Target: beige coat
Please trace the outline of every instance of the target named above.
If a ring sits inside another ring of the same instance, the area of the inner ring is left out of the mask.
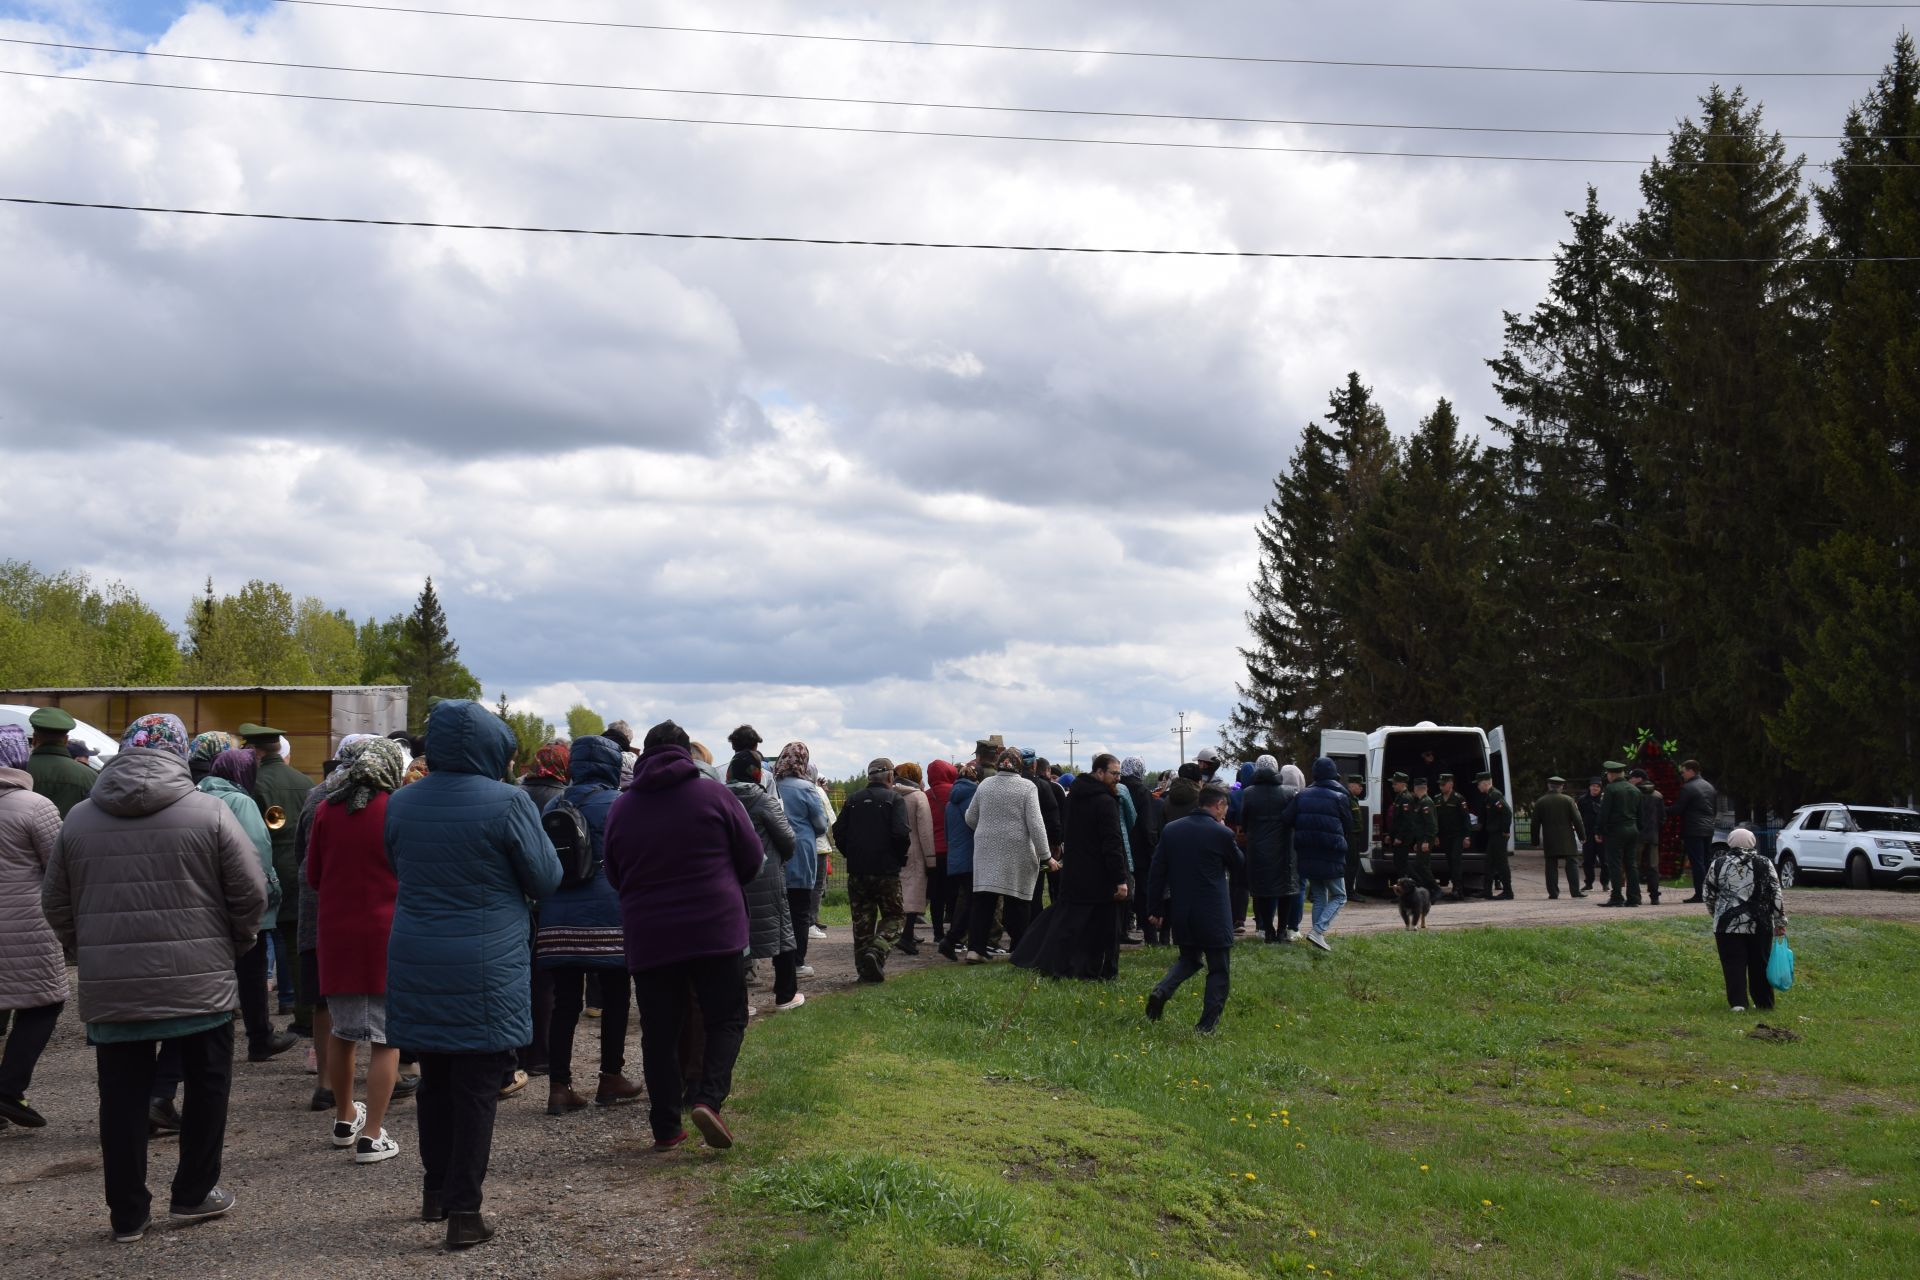
[[[35,1008],[64,1002],[68,995],[66,968],[59,940],[46,922],[41,905],[41,889],[46,869],[54,854],[61,829],[59,810],[52,800],[34,792],[32,775],[20,769],[0,769],[0,1009],[13,1010]]]
[[[908,783],[895,783],[895,790],[901,794],[905,803],[910,843],[907,859],[900,872],[903,911],[908,914],[922,914],[927,910],[928,888],[928,872],[937,865],[930,804],[924,791]]]

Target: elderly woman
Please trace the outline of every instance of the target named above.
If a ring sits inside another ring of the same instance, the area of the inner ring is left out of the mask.
[[[1283,783],[1281,769],[1272,755],[1261,755],[1253,766],[1247,783],[1237,795],[1240,824],[1236,840],[1244,850],[1247,863],[1246,881],[1253,906],[1255,923],[1268,943],[1288,942],[1287,895],[1297,893],[1290,843],[1282,818],[1300,785]]]
[[[271,837],[253,794],[258,759],[253,751],[237,746],[221,750],[210,762],[208,775],[199,780],[197,789],[222,801],[234,815],[259,855],[268,893],[268,909],[261,919],[258,943],[239,958],[236,967],[249,1062],[264,1062],[298,1044],[298,1038],[290,1033],[276,1033],[268,1014],[267,974],[268,934],[274,927],[286,887],[280,884],[274,867]],[[193,766],[192,748],[199,743],[198,737],[189,749],[189,769]]]
[[[409,762],[405,750],[388,738],[366,738],[342,748],[338,764],[323,785],[326,795],[314,815],[302,874],[316,893],[319,990],[329,1012],[328,1083],[336,1104],[330,1139],[336,1148],[352,1149],[356,1164],[380,1163],[398,1154],[399,1146],[382,1127],[398,1076],[398,1049],[389,1043],[386,1030],[387,951],[398,886],[386,850],[386,824],[390,794],[401,786]],[[369,1045],[366,1104],[353,1099],[356,1047]]]
[[[1765,1010],[1774,1007],[1774,994],[1766,973],[1774,939],[1785,935],[1787,918],[1777,872],[1771,860],[1757,850],[1755,834],[1743,827],[1730,832],[1726,852],[1711,864],[1702,890],[1711,916],[1729,1005],[1734,1012],[1743,1012],[1750,1006]]]
[[[774,974],[775,1010],[788,1011],[805,1003],[805,997],[797,991],[797,941],[787,898],[785,865],[795,852],[797,841],[782,800],[766,790],[762,778],[762,760],[756,750],[738,750],[729,763],[727,787],[745,809],[763,850],[764,860],[757,875],[745,885],[749,931],[748,954],[751,959],[771,958]]]
[[[931,805],[925,791],[921,768],[916,762],[907,761],[895,765],[893,790],[901,794],[906,810],[909,839],[908,857],[900,872],[904,929],[893,946],[905,954],[916,955],[920,952],[914,931],[928,908],[930,885],[929,876],[937,865]]]
[[[1024,933],[1040,869],[1059,870],[1059,863],[1051,859],[1049,838],[1035,781],[1024,776],[1021,752],[1009,748],[998,755],[995,774],[980,783],[965,811],[965,822],[974,832],[973,865],[973,895],[969,919],[969,948],[964,957],[965,964],[986,964],[988,942],[998,908],[1010,943],[1016,947]]]
[[[34,791],[26,766],[31,751],[26,732],[17,725],[0,725],[0,1035],[6,1036],[4,1054],[0,1059],[0,1117],[26,1128],[44,1127],[46,1120],[25,1101],[35,1066],[51,1037],[69,992],[61,946],[43,916],[40,899],[42,881],[62,828],[57,804]]]
[[[810,752],[805,742],[796,741],[785,744],[775,766],[776,792],[794,837],[794,849],[784,868],[787,901],[796,945],[796,976],[812,977],[812,968],[806,963],[810,927],[814,921],[813,904],[819,866],[818,840],[830,830],[831,818],[826,800],[810,778]]]

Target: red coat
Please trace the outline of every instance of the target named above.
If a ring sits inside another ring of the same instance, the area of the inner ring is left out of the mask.
[[[397,882],[386,853],[385,834],[388,794],[381,791],[358,813],[349,813],[345,805],[323,800],[315,812],[305,868],[306,879],[319,895],[317,935],[321,995],[384,995],[387,989],[387,949],[395,908]]]
[[[949,796],[958,777],[958,772],[954,765],[944,760],[934,760],[929,765],[927,775],[928,784],[926,794],[930,805],[933,827],[933,841],[937,857],[944,859],[948,851],[945,812]]]

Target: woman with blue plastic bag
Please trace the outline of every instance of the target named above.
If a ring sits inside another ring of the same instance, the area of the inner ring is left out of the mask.
[[[1766,973],[1775,939],[1784,939],[1787,919],[1779,879],[1772,861],[1758,851],[1754,834],[1743,827],[1730,832],[1726,850],[1710,867],[1702,890],[1714,925],[1716,945],[1724,976],[1728,1003],[1734,1012],[1743,1012],[1750,1006],[1765,1010],[1774,1007],[1774,994]]]

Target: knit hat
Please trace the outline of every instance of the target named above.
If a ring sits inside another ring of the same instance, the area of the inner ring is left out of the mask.
[[[1323,756],[1315,759],[1313,766],[1313,776],[1316,783],[1328,781],[1339,781],[1338,765],[1329,757]]]
[[[1751,851],[1757,847],[1757,843],[1754,833],[1749,829],[1743,827],[1732,830],[1729,835],[1727,841],[1728,848],[1736,850]]]
[[[155,713],[140,717],[129,725],[120,743],[122,749],[155,749],[168,751],[176,755],[183,761],[187,759],[190,737],[182,720],[171,713]]]
[[[12,724],[0,725],[0,768],[20,769],[25,767],[30,755],[30,748],[26,731],[20,726]]]

